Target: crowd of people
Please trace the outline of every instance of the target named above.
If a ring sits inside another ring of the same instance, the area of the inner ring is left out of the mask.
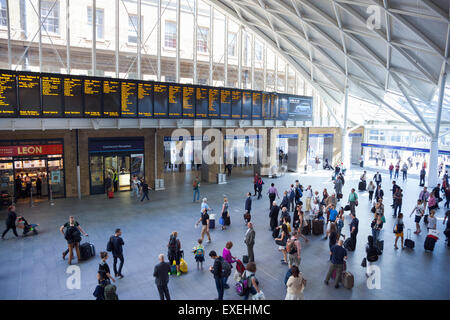
[[[302,273],[302,241],[309,242],[309,235],[324,235],[323,239],[328,240],[329,256],[329,268],[324,281],[327,286],[332,278],[336,289],[342,284],[349,289],[353,286],[352,274],[345,269],[349,251],[354,251],[357,246],[357,236],[360,228],[357,213],[359,197],[354,187],[344,199],[345,170],[337,164],[332,177],[334,192],[329,192],[325,187],[322,191],[310,185],[304,187],[298,179],[280,192],[273,182],[265,193],[269,201],[268,212],[268,226],[274,240],[275,249],[281,253],[281,264],[289,267],[285,276],[286,292],[285,300],[303,300],[307,282]],[[206,234],[208,244],[212,241],[210,231],[215,225],[215,219],[206,197],[202,198],[200,206],[200,215],[195,226],[201,225],[200,237],[192,251],[199,272],[203,271],[203,266],[208,255],[212,264],[208,269],[213,276],[219,300],[223,299],[224,291],[230,288],[229,279],[233,278],[235,291],[245,299],[264,299],[264,294],[256,275],[257,268],[254,251],[256,233],[251,220],[253,198],[259,201],[263,196],[263,178],[257,174],[253,178],[254,195],[249,191],[245,197],[242,221],[247,227],[242,239],[248,250],[241,260],[232,254],[233,242],[227,240],[221,254],[212,249],[207,253],[203,243]],[[381,232],[386,221],[385,193],[382,187],[382,175],[377,171],[371,180],[365,170],[360,177],[358,192],[367,192],[372,216],[370,227],[371,232],[366,247],[367,256],[361,265],[366,266],[377,260],[384,250],[384,242],[381,238]],[[124,277],[122,271],[124,263],[122,231],[118,228],[108,240],[106,250],[99,253],[100,261],[97,273],[97,285],[93,294],[97,300],[113,300],[118,299],[117,289],[114,283]],[[446,200],[443,207],[449,209],[450,199],[449,173],[445,171],[442,180],[430,193],[425,185],[418,196],[416,205],[408,217],[413,215],[416,228],[414,234],[418,235],[423,232],[421,223],[426,226],[427,233],[437,229],[436,213],[441,209],[439,205],[444,196]],[[172,231],[167,244],[167,263],[163,253],[158,256],[159,262],[154,268],[155,283],[161,300],[170,300],[168,285],[171,274],[181,276],[183,270],[184,252],[177,231]],[[395,220],[393,232],[395,236],[394,248],[398,249],[399,238],[401,250],[408,245],[409,236],[404,237],[407,223],[406,216],[402,211],[403,191],[396,181],[399,175],[400,164],[389,166],[389,179],[392,196],[392,216]],[[63,261],[69,253],[68,264],[72,264],[75,250],[78,262],[96,254],[80,246],[81,236],[89,237],[74,217],[70,216],[69,221],[62,225],[59,230],[67,242],[67,248],[62,254]],[[2,239],[10,229],[17,236],[16,225],[21,224],[27,227],[27,232],[36,229],[37,225],[29,225],[23,217],[15,214],[16,209],[13,204],[8,210],[8,217]],[[224,197],[219,217],[221,228],[224,232],[231,224],[231,218],[228,197]],[[132,179],[132,195],[148,199],[148,186],[134,175]],[[200,200],[200,181],[197,176],[193,182],[193,203]],[[446,227],[445,235],[449,238],[450,228],[450,210],[447,209],[443,223]],[[345,211],[349,211],[350,220],[347,237],[344,233]],[[113,257],[113,275],[108,264],[109,252]],[[403,182],[407,180],[406,169],[403,173]],[[235,271],[232,276],[233,265]]]

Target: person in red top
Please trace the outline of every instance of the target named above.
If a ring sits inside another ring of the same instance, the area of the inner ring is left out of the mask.
[[[424,160],[423,163],[423,169],[426,169],[427,165],[426,160]]]
[[[256,173],[254,177],[254,196],[256,196],[258,188],[258,183],[259,177],[257,173]]]
[[[390,178],[392,181],[392,172],[393,174],[394,165],[391,163],[389,167]]]
[[[398,161],[397,164],[395,166],[395,170],[394,179],[398,179],[399,171],[400,167],[400,163]]]

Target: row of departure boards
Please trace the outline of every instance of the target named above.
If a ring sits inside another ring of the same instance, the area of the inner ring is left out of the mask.
[[[287,116],[287,108],[282,107],[278,108],[278,95],[273,93],[267,93],[245,90],[163,83],[148,81],[138,81],[91,77],[5,71],[0,71],[0,117],[42,117],[46,118],[77,117],[99,118],[104,117],[139,118],[175,118],[210,119],[282,119]]]

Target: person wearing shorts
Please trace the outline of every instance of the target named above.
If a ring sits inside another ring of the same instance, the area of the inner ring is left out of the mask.
[[[416,229],[415,234],[419,234],[421,231],[420,227],[420,223],[421,219],[424,214],[424,208],[422,202],[423,201],[419,199],[418,201],[417,199],[417,204],[416,206],[411,213],[410,216],[411,217],[413,213],[415,213],[415,217]]]
[[[198,225],[201,221],[202,225],[201,236],[202,242],[205,234],[206,234],[208,238],[208,243],[212,241],[211,240],[209,229],[209,216],[205,207],[202,211],[202,213],[201,217],[198,221],[196,225]]]
[[[404,248],[404,234],[403,230],[404,230],[403,218],[403,214],[399,212],[398,216],[394,229],[395,237],[395,241],[394,248],[397,249],[398,249],[397,242],[399,237],[400,239],[401,237],[401,246],[403,250]]]

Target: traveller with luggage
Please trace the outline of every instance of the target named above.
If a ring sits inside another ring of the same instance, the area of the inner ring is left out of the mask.
[[[227,225],[228,227],[231,223],[229,211],[229,206],[227,197],[224,197],[224,201],[223,203],[221,216],[220,221],[221,226],[222,224],[222,230],[225,230]]]
[[[82,260],[81,253],[80,255],[80,250],[81,234],[87,237],[88,235],[81,227],[77,221],[75,221],[74,217],[70,215],[69,221],[60,227],[60,231],[65,238],[68,244],[68,249],[61,254],[64,261],[68,252],[69,256],[68,264],[70,265],[72,261],[73,257],[73,249],[77,250],[76,251],[78,262]]]
[[[177,238],[178,234],[175,230],[171,235],[169,239],[169,242],[167,246],[168,248],[168,258],[170,266],[172,266],[175,261],[177,276],[181,276],[180,267],[180,261],[182,257],[181,243],[179,239]]]
[[[374,183],[372,182],[374,181],[370,181],[368,186],[367,189],[367,190],[369,194],[369,202],[371,203],[373,199],[373,196],[375,189],[376,188]]]
[[[401,248],[404,249],[404,232],[403,213],[399,213],[395,223],[394,230],[395,237],[395,241],[394,248],[397,249],[398,249],[397,242],[400,237],[401,239]]]
[[[208,211],[207,208],[203,208],[205,209],[202,209],[202,214],[199,220],[197,221],[196,226],[201,222],[202,226],[201,233],[201,239],[203,240],[205,234],[207,235],[208,239],[207,243],[209,243],[211,242],[210,229],[210,218],[208,213],[206,212]]]
[[[11,229],[16,237],[18,237],[18,235],[16,229],[16,222],[17,216],[15,212],[15,205],[12,205],[8,207],[8,215],[6,221],[6,228],[4,232],[2,234],[2,239],[4,239],[4,237],[9,230]]]
[[[209,254],[210,258],[214,260],[214,264],[209,269],[212,274],[213,274],[215,281],[216,287],[218,294],[218,298],[214,300],[223,300],[224,290],[224,279],[230,275],[228,274],[227,276],[228,270],[231,274],[231,267],[228,262],[225,261],[222,257],[218,256],[216,252],[213,249]]]
[[[422,202],[423,201],[419,199],[418,201],[417,199],[417,204],[414,208],[410,215],[410,218],[415,212],[415,217],[416,229],[415,234],[420,234],[421,231],[420,224],[421,219],[424,215],[424,208]]]
[[[330,251],[331,261],[329,269],[326,277],[324,281],[325,284],[328,285],[333,272],[336,270],[335,288],[339,288],[339,284],[341,280],[345,260],[347,260],[347,250],[343,246],[343,241],[339,240],[337,244],[332,247]]]

